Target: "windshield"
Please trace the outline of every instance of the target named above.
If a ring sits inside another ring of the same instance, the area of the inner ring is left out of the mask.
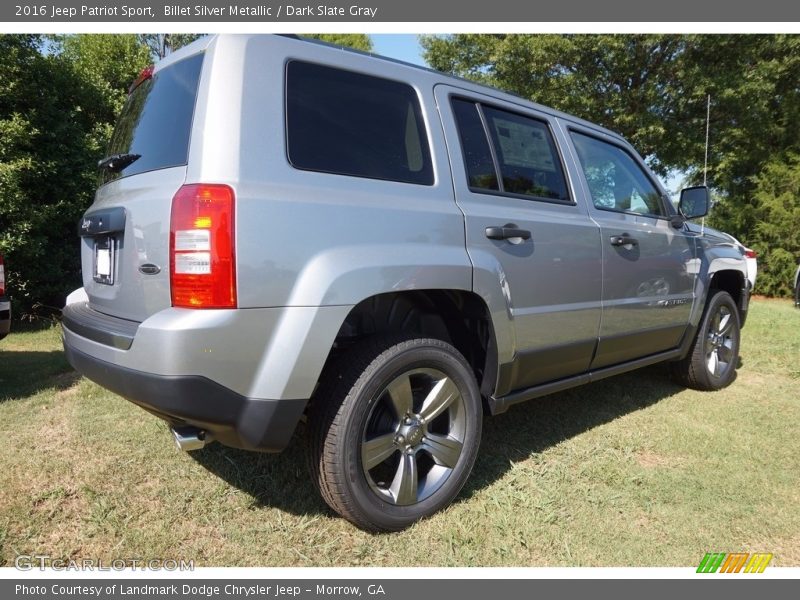
[[[110,169],[103,171],[103,183],[117,178],[153,170],[176,166],[185,165],[187,161],[190,133],[203,55],[196,54],[158,71],[155,75],[139,84],[129,96],[121,114],[108,148],[108,156],[132,154],[141,156],[116,172]]]

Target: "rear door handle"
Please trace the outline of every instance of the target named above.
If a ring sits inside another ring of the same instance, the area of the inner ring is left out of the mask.
[[[488,227],[485,230],[486,237],[493,240],[504,240],[514,238],[520,238],[524,240],[530,239],[531,235],[530,231],[518,228],[514,223],[509,223],[501,227],[496,226]]]
[[[638,240],[626,233],[618,236],[611,236],[610,241],[611,245],[616,247],[630,245],[638,245]]]

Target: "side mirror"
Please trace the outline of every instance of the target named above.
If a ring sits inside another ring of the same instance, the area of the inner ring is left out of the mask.
[[[680,199],[678,207],[679,212],[687,219],[691,219],[704,216],[708,213],[710,198],[709,189],[705,186],[697,186],[683,189],[680,195]]]

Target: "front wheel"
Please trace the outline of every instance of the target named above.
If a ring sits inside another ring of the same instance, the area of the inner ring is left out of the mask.
[[[737,307],[732,297],[727,292],[717,291],[709,300],[701,323],[689,352],[685,358],[672,364],[673,374],[679,382],[691,388],[704,391],[723,389],[733,381],[739,358],[740,334],[740,321]]]
[[[337,512],[358,526],[372,531],[397,531],[446,507],[461,490],[473,466],[481,435],[482,406],[475,377],[468,363],[454,347],[440,340],[421,338],[377,338],[354,347],[329,368],[316,394],[309,420],[310,441],[309,454],[311,472],[325,501]]]

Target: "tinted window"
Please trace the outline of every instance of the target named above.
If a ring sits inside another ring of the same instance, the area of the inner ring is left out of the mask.
[[[545,123],[516,114],[489,107],[483,107],[484,114],[493,143],[502,178],[502,191],[510,193],[563,201],[569,200],[564,174],[552,137]]]
[[[429,185],[433,184],[433,174],[426,135],[417,96],[412,87],[402,83],[309,63],[294,61],[287,66],[287,140],[289,161],[297,168],[370,178]]]
[[[572,132],[572,137],[595,207],[600,209],[651,215],[662,216],[666,214],[660,194],[639,164],[622,148],[576,132]]]
[[[462,99],[453,99],[452,105],[458,130],[467,173],[469,187],[491,190],[499,190],[497,175],[485,131],[476,104]]]
[[[146,80],[136,87],[127,100],[110,141],[108,154],[138,154],[142,156],[118,173],[104,172],[105,181],[121,176],[127,176],[147,171],[187,164],[187,159],[191,128],[203,55],[197,54],[158,71],[152,78]]]

